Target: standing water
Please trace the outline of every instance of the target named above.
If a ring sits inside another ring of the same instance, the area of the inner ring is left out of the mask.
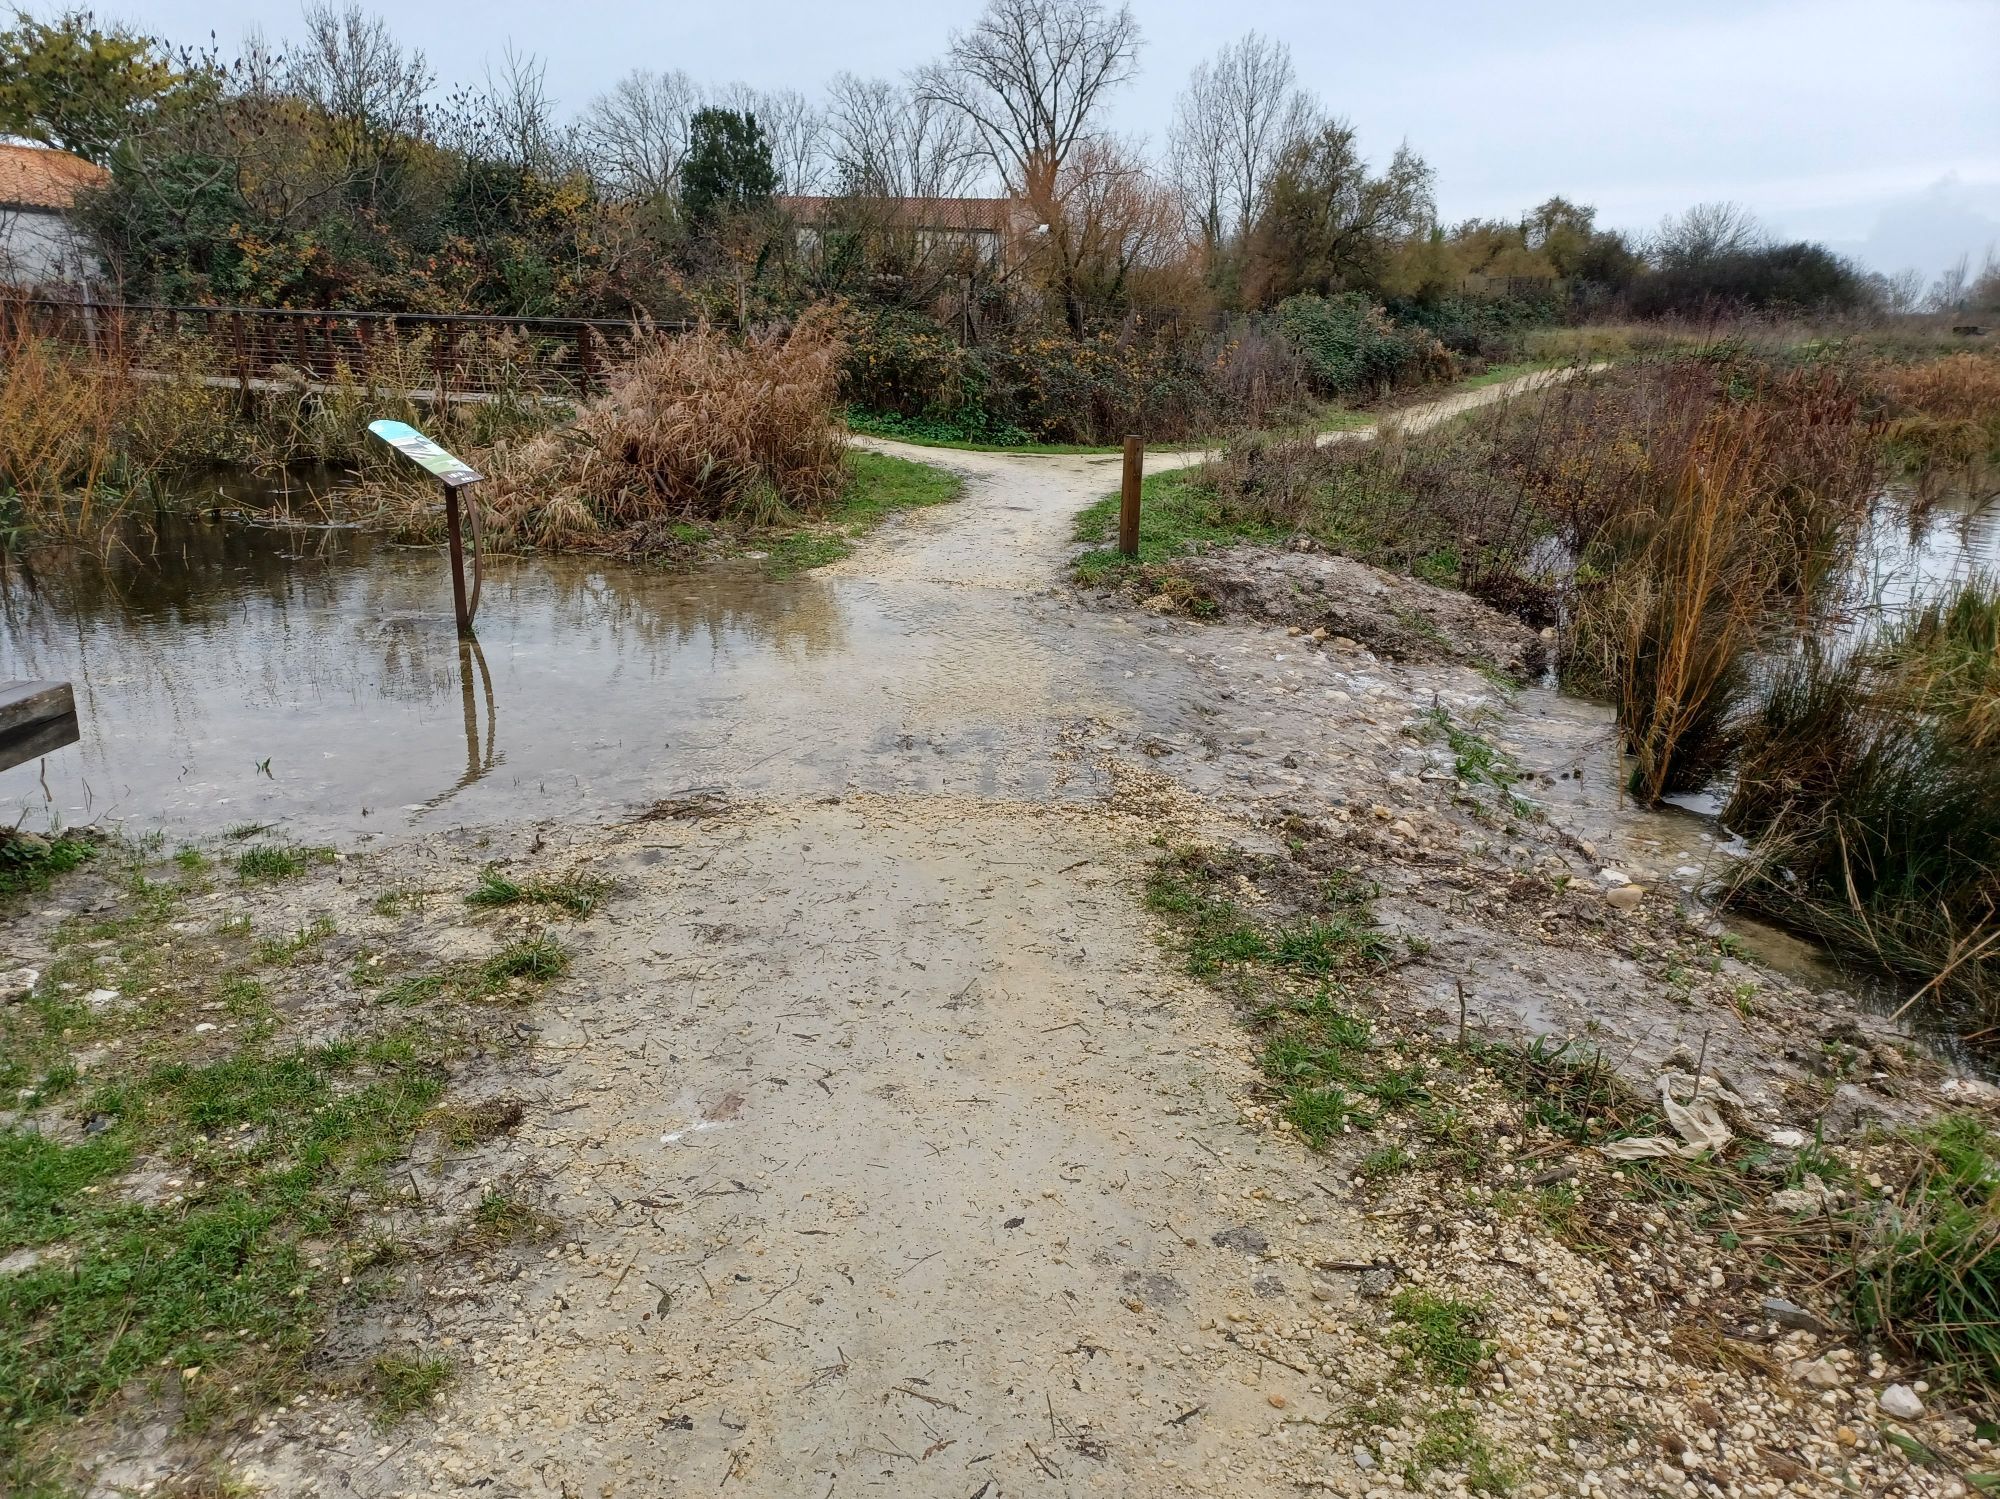
[[[83,730],[82,744],[0,774],[0,812],[29,826],[104,822],[202,835],[246,824],[280,823],[287,833],[333,835],[614,808],[721,782],[740,789],[953,791],[986,796],[1045,797],[1069,777],[1036,731],[1051,699],[1086,700],[1082,687],[1051,679],[1047,610],[1035,601],[904,579],[891,588],[856,579],[769,580],[751,562],[687,575],[593,558],[492,559],[474,642],[456,637],[443,555],[348,530],[271,528],[234,521],[169,518],[107,559],[69,554],[0,572],[0,678],[72,680]],[[1034,658],[1016,643],[1031,635],[1044,645]]]

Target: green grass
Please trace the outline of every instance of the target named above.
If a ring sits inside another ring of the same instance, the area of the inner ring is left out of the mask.
[[[385,1428],[394,1426],[431,1403],[457,1379],[457,1370],[449,1359],[414,1349],[381,1354],[373,1362],[370,1392],[379,1423]]]
[[[1289,533],[1285,528],[1261,523],[1232,514],[1221,505],[1214,490],[1195,468],[1180,468],[1150,475],[1142,482],[1138,557],[1127,560],[1115,548],[1120,499],[1114,493],[1084,509],[1076,518],[1074,536],[1079,542],[1110,543],[1079,555],[1074,564],[1075,578],[1086,584],[1110,583],[1135,566],[1157,565],[1208,547],[1281,542]]]
[[[0,1129],[0,1256],[34,1251],[38,1261],[0,1279],[0,1493],[67,1494],[76,1425],[125,1396],[194,1430],[224,1428],[299,1388],[325,1323],[352,1299],[381,1294],[390,1282],[354,1269],[385,1262],[373,1244],[386,1211],[410,1204],[401,1163],[419,1130],[434,1127],[460,1148],[513,1129],[521,1106],[507,1098],[453,1105],[446,1089],[477,1023],[452,1005],[519,991],[523,996],[567,969],[567,949],[538,933],[432,977],[402,980],[393,1007],[374,997],[347,1005],[332,1040],[315,1018],[313,1040],[284,1028],[299,994],[319,991],[352,956],[329,947],[326,919],[259,942],[251,918],[189,921],[211,889],[207,867],[140,845],[105,846],[112,903],[54,927],[34,991],[0,1010],[0,1094],[31,1117]],[[440,1387],[437,1362],[416,1355],[374,1383],[389,1415],[417,1408]],[[313,852],[281,848],[282,859],[256,858],[234,899],[257,911],[286,905],[258,882],[303,871]],[[475,1214],[475,1249],[547,1224],[492,1205]],[[79,1068],[78,1051],[114,1046],[117,1066]],[[75,997],[99,986],[119,992],[119,1003],[93,1008]],[[58,1134],[32,1112],[54,1108],[70,1123]],[[514,1044],[503,1034],[479,1034],[479,1050]]]
[[[353,1042],[312,1047],[248,1048],[218,1061],[164,1063],[102,1083],[82,1111],[110,1122],[98,1137],[66,1145],[27,1131],[0,1131],[0,1254],[35,1248],[50,1256],[33,1268],[0,1281],[0,1475],[23,1460],[25,1439],[33,1430],[87,1409],[149,1370],[165,1368],[178,1380],[287,1377],[308,1349],[326,1276],[307,1246],[364,1222],[386,1165],[405,1150],[418,1122],[443,1093],[441,1059],[423,1052],[404,1059],[373,1060]],[[140,1159],[164,1162],[186,1196],[152,1205],[128,1199],[115,1184]]]
[[[238,879],[246,883],[292,879],[303,875],[313,864],[332,862],[335,850],[320,846],[259,844],[246,849],[236,860],[235,867]]]
[[[47,839],[34,835],[24,835],[9,830],[0,832],[0,896],[39,891],[47,888],[54,877],[74,870],[94,855],[94,845],[85,839],[61,835]]]
[[[524,883],[514,881],[502,873],[497,866],[490,865],[482,870],[479,883],[465,898],[468,904],[478,907],[503,907],[518,904],[537,904],[555,907],[580,918],[591,915],[611,888],[611,882],[574,873],[550,880],[531,878]]]
[[[1415,1366],[1430,1380],[1458,1387],[1465,1386],[1493,1350],[1478,1334],[1483,1312],[1475,1305],[1411,1287],[1398,1293],[1391,1303],[1390,1340],[1403,1349]]]
[[[830,563],[851,554],[854,539],[898,511],[955,501],[964,490],[961,477],[927,464],[857,449],[845,455],[850,479],[839,501],[821,516],[797,528],[757,540],[757,548],[765,553],[764,570],[773,577],[789,577]]]
[[[1967,1116],[1949,1116],[1935,1123],[1920,1138],[1922,1153],[1883,1231],[1862,1237],[1852,1296],[1859,1325],[1916,1351],[1950,1381],[1991,1399],[2000,1396],[2000,1140],[1980,1120]]]
[[[1052,455],[1116,453],[1122,451],[1121,445],[1087,445],[1037,442],[1018,429],[1011,429],[998,440],[952,435],[948,427],[884,413],[871,413],[851,408],[847,414],[850,429],[856,433],[920,447],[965,451]]]
[[[1419,1440],[1402,1474],[1406,1487],[1421,1491],[1430,1472],[1439,1468],[1463,1470],[1466,1474],[1466,1490],[1472,1494],[1505,1495],[1519,1479],[1513,1467],[1502,1459],[1488,1439],[1480,1432],[1476,1412],[1463,1407],[1452,1406],[1424,1413]]]

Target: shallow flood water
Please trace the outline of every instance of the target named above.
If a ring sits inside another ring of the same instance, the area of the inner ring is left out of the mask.
[[[105,562],[80,557],[0,575],[0,677],[72,680],[84,733],[82,744],[0,774],[0,811],[31,826],[103,821],[196,834],[270,821],[292,832],[331,835],[621,807],[720,782],[740,789],[954,791],[987,796],[1047,796],[1067,776],[1029,726],[1063,685],[1050,680],[1048,633],[1034,601],[907,580],[888,588],[857,580],[768,580],[753,564],[689,575],[584,558],[494,559],[471,644],[456,638],[442,552],[401,547],[355,531],[274,529],[225,520],[162,520],[153,542]],[[1015,642],[1040,631],[1033,663]]]

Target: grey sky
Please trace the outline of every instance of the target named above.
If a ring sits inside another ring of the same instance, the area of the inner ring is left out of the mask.
[[[1146,40],[1141,76],[1116,99],[1114,126],[1158,144],[1189,68],[1249,28],[1290,42],[1301,79],[1355,124],[1372,156],[1384,156],[1405,138],[1436,168],[1442,217],[1512,215],[1555,192],[1598,205],[1603,222],[1643,232],[1695,200],[1736,199],[1783,234],[1820,238],[1877,269],[1935,272],[1958,255],[2000,246],[2000,0],[1682,0],[1640,7],[1593,0],[1426,0],[1340,5],[1294,0],[1133,0]],[[639,7],[586,0],[431,0],[383,9],[400,37],[424,50],[444,81],[476,80],[508,41],[545,59],[550,89],[572,110],[632,67],[684,68],[698,77],[814,92],[836,70],[894,74],[940,53],[950,30],[977,14],[977,0],[922,5],[788,0]],[[173,40],[234,42],[255,25],[277,40],[296,27],[294,8],[235,0],[115,0],[104,9]]]

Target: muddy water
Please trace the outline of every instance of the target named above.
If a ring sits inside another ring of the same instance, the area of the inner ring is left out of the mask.
[[[154,541],[108,562],[70,557],[51,569],[9,572],[0,586],[0,676],[72,680],[84,729],[83,744],[0,774],[0,809],[31,824],[119,821],[134,830],[209,832],[245,822],[278,822],[300,835],[387,831],[449,820],[484,822],[636,804],[694,787],[943,791],[1043,799],[1064,794],[1079,777],[1059,758],[1047,724],[1068,703],[1090,702],[1088,663],[1069,671],[1067,635],[1044,600],[924,578],[768,580],[752,566],[691,576],[582,559],[499,560],[488,575],[475,644],[460,646],[449,615],[449,585],[441,556],[348,531],[276,529],[226,521],[165,522]]]

